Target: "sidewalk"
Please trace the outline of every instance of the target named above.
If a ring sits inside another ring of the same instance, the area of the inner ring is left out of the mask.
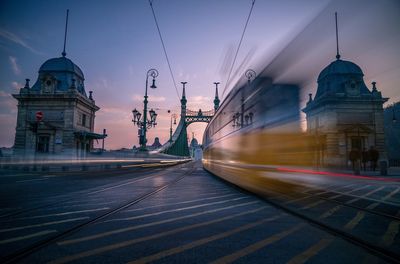
[[[380,169],[378,168],[374,171],[369,170],[363,171],[365,170],[360,170],[360,172],[359,176],[378,177],[393,178],[400,179],[400,167],[389,167],[387,170],[387,175],[381,175]],[[331,172],[333,172],[349,174],[353,174],[354,176],[354,171],[349,169],[347,170],[335,170]]]

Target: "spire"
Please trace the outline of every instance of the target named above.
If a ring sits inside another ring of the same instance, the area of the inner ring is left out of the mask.
[[[25,87],[23,87],[29,89],[30,88],[29,81],[30,83],[30,79],[24,79],[26,80]]]
[[[183,86],[183,88],[182,97],[180,101],[181,101],[181,116],[184,117],[186,116],[186,104],[187,102],[185,92],[185,86],[187,82],[181,82]]]
[[[219,82],[214,82],[214,83],[216,86],[215,94],[215,98],[218,98],[218,86]]]
[[[338,33],[338,29],[337,16],[337,12],[335,12],[335,17],[336,33],[336,42],[337,50],[336,59],[338,60],[340,59],[339,48]]]
[[[218,92],[218,86],[219,82],[214,82],[214,83],[216,87],[215,94],[214,105],[214,109],[216,112],[219,107],[220,99],[219,101]]]
[[[183,86],[182,98],[185,98],[185,86],[187,82],[181,82],[181,83]]]
[[[374,80],[372,83],[373,87],[372,92],[377,92],[376,83]]]
[[[69,9],[67,9],[66,18],[65,29],[64,42],[64,46],[62,54],[63,57],[67,56],[66,55],[66,50],[65,52],[66,47],[67,31],[68,23],[68,19]]]

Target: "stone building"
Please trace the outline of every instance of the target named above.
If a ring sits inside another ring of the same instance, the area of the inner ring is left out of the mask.
[[[19,94],[13,94],[13,97],[18,100],[18,112],[14,148],[14,153],[18,154],[39,156],[49,154],[60,154],[70,157],[78,157],[85,156],[93,147],[93,140],[105,138],[106,135],[94,133],[95,112],[100,109],[95,103],[91,90],[88,97],[85,90],[83,71],[78,66],[65,56],[65,51],[62,57],[49,59],[40,67],[38,79],[34,85],[30,87],[28,78],[26,81],[25,87],[21,88]]]
[[[384,120],[386,141],[386,148],[389,162],[389,166],[400,167],[400,109],[400,101],[389,106],[384,109]]]
[[[372,90],[369,90],[363,79],[364,74],[359,66],[352,62],[339,59],[341,55],[337,54],[337,59],[324,68],[318,77],[318,88],[314,99],[310,93],[306,107],[302,111],[306,113],[307,125],[307,132],[314,136],[317,149],[316,163],[327,166],[348,167],[348,160],[349,152],[353,149],[360,151],[374,147],[379,151],[381,159],[386,157],[385,148],[385,141],[383,111],[383,103],[387,101],[378,90],[374,81],[372,84]]]

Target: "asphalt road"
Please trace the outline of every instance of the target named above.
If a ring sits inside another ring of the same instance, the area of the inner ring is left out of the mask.
[[[15,173],[1,174],[0,179],[0,254],[1,262],[38,263],[145,263],[149,262],[170,263],[358,263],[378,263],[395,262],[400,250],[399,236],[400,187],[399,183],[383,182],[362,185],[362,181],[355,181],[348,185],[329,183],[322,189],[310,188],[304,190],[304,196],[295,198],[269,197],[258,197],[223,181],[202,169],[201,163],[190,162],[185,164],[164,168],[156,167],[136,168],[120,171],[45,174]]]

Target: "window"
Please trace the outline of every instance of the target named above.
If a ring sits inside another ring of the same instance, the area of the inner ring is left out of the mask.
[[[78,125],[85,126],[87,125],[87,120],[88,122],[86,114],[79,113],[78,116]]]
[[[86,115],[84,114],[82,114],[82,124],[81,122],[82,126],[86,126]]]
[[[49,136],[47,135],[40,135],[42,136],[38,136],[37,141],[36,151],[42,153],[48,153],[49,151]]]

